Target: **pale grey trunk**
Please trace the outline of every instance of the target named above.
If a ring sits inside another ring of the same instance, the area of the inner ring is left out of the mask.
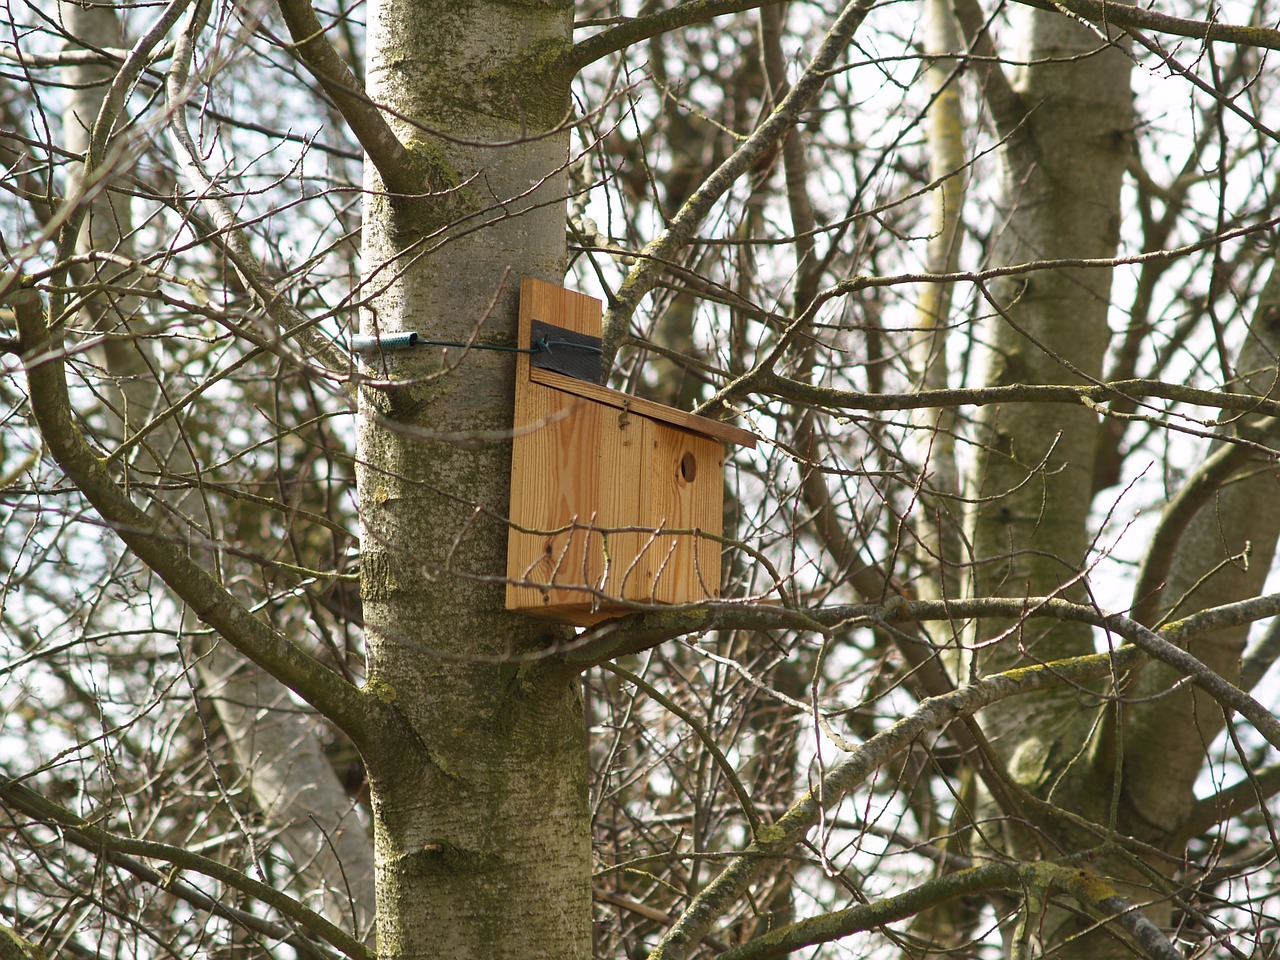
[[[926,116],[930,180],[942,182],[929,194],[928,272],[938,274],[953,272],[959,261],[960,226],[968,176],[964,146],[964,122],[958,62],[944,57],[959,51],[959,32],[948,0],[925,0],[925,50],[933,59],[925,75],[932,101]],[[923,472],[917,509],[921,512],[919,560],[926,574],[918,580],[920,600],[955,598],[961,595],[959,569],[963,559],[960,533],[963,511],[956,496],[962,491],[955,458],[956,415],[953,407],[917,412],[913,417],[917,461]],[[917,294],[916,327],[911,339],[909,356],[913,376],[921,390],[949,387],[947,343],[950,335],[953,285],[941,283],[921,284]],[[948,624],[927,626],[935,642],[946,645],[952,636]]]
[[[1257,596],[1263,589],[1273,561],[1280,524],[1279,473],[1274,459],[1240,450],[1237,468],[1208,494],[1180,537],[1154,541],[1153,553],[1168,550],[1168,557],[1149,555],[1143,567],[1169,562],[1164,587],[1153,597],[1153,618],[1178,619],[1214,606]],[[1197,688],[1184,686],[1168,692],[1182,676],[1163,663],[1150,663],[1128,692],[1136,701],[1126,709],[1123,811],[1134,834],[1155,843],[1177,836],[1194,803],[1195,782],[1204,764],[1204,749],[1221,731],[1225,719],[1218,703]],[[1260,296],[1248,336],[1235,363],[1241,375],[1231,389],[1275,398],[1280,392],[1276,385],[1277,359],[1280,354],[1280,266],[1275,264]],[[1188,649],[1231,683],[1241,683],[1241,659],[1250,629],[1246,626],[1214,632],[1198,639]],[[1245,435],[1274,449],[1280,442],[1280,424],[1272,417],[1257,423],[1245,418]],[[1135,597],[1135,603],[1146,602],[1147,597]]]
[[[295,868],[294,893],[310,908],[372,946],[374,930],[374,846],[356,803],[346,792],[319,740],[315,713],[291,698],[284,686],[222,642],[198,659],[203,694],[213,705],[233,750],[243,783],[273,830],[273,837],[285,848]],[[183,619],[195,621],[189,613]]]
[[[286,688],[224,644],[202,644],[195,661],[205,695],[210,699],[231,745],[245,785],[297,869],[295,891],[308,906],[361,939],[372,937],[374,893],[372,843],[353,803],[324,756],[311,711],[291,700]],[[111,396],[120,429],[126,437],[148,422],[162,396],[159,376],[165,359],[146,345],[139,296],[99,297],[92,299],[82,314],[94,330],[115,335],[100,348],[103,366],[112,379]],[[133,252],[133,219],[129,196],[106,189],[128,175],[127,167],[94,172],[88,182],[98,185],[76,245],[80,252],[111,251],[131,259]],[[64,67],[68,88],[64,119],[65,149],[84,155],[106,89],[115,72],[111,65]],[[194,476],[192,455],[174,417],[152,432],[131,457],[131,467],[147,475]],[[64,0],[58,10],[74,48],[120,48],[124,42],[117,12],[109,5],[86,6]],[[173,530],[199,551],[204,537],[219,534],[218,519],[206,510],[208,502],[197,493],[177,491],[163,495],[175,515],[189,517],[193,526]],[[82,269],[78,281],[93,280],[90,270],[98,269],[100,279],[136,284],[142,281],[120,266],[111,263]],[[204,628],[185,605],[180,613],[184,634],[191,636]],[[72,195],[84,181],[82,165],[74,164],[65,192]],[[220,556],[206,552],[211,568],[220,566]]]
[[[1104,46],[1095,32],[1054,11],[1022,10],[1021,47],[1013,57],[1036,65],[1020,69],[1013,83],[1028,113],[1004,149],[998,242],[991,266],[1062,257],[1106,258],[1114,255],[1118,238],[1120,181],[1130,154],[1131,106],[1128,79],[1130,62],[1122,51]],[[1038,404],[984,407],[980,418],[982,451],[972,486],[979,499],[971,519],[976,594],[1012,596],[1058,594],[1081,600],[1086,593],[1074,583],[1085,563],[1097,416],[1085,408]],[[1081,383],[1100,376],[1107,343],[1110,269],[1041,271],[991,285],[998,310],[989,323],[990,363],[985,383]],[[1015,778],[1033,789],[1051,783],[1077,753],[1093,722],[1074,690],[1015,700],[983,712],[984,725]],[[1007,669],[1022,659],[1021,647],[1041,661],[1093,651],[1089,628],[1057,624],[1049,628],[1032,625],[982,653],[983,672]],[[984,638],[1003,625],[983,624]],[[1082,58],[1068,62],[1045,62],[1047,58]]]
[[[1059,258],[1104,258],[1114,256],[1118,240],[1121,178],[1131,153],[1130,62],[1122,51],[1106,45],[1095,31],[1056,12],[1019,8],[1017,62],[1031,64],[1018,70],[1012,85],[1026,112],[1001,149],[1003,176],[1000,188],[998,238],[990,266]],[[1088,520],[1098,416],[1085,408],[1043,404],[1012,404],[982,408],[978,441],[982,446],[971,487],[977,498],[970,513],[974,592],[981,596],[1058,595],[1085,602],[1087,594],[1079,582],[1089,547]],[[986,384],[1082,383],[1100,378],[1107,345],[1110,269],[1041,271],[991,284],[992,314],[985,339],[991,350]],[[985,734],[1015,780],[1028,790],[1091,820],[1107,822],[1109,768],[1093,761],[1091,738],[1104,703],[1066,685],[1059,690],[1000,702],[980,715]],[[1032,620],[1021,626],[984,620],[975,636],[988,644],[976,656],[982,673],[1094,651],[1090,628]],[[1104,934],[1080,935],[1087,926],[1079,917],[1053,909],[1043,917],[1025,916],[1017,935],[1038,937],[1065,956],[1096,958],[1125,954],[1128,948]],[[1008,840],[1021,856],[1040,855],[1034,832],[1011,828]],[[1064,847],[1097,842],[1092,837],[1057,836]],[[1012,627],[1014,633],[993,644],[990,639]],[[1011,945],[1016,955],[1031,946],[1024,941]]]
[[[550,669],[537,657],[563,630],[503,612],[505,567],[514,359],[509,352],[420,349],[377,357],[364,370],[396,385],[365,383],[360,398],[358,477],[362,533],[362,578],[371,690],[400,709],[418,736],[369,758],[378,866],[378,943],[381,956],[460,958],[585,958],[590,952],[590,856],[584,718],[577,678]],[[428,337],[513,346],[518,282],[526,275],[560,283],[564,272],[567,131],[548,132],[568,116],[567,85],[537,69],[547,56],[516,62],[521,53],[549,54],[568,45],[572,4],[379,0],[369,6],[368,89],[374,100],[388,105],[432,197],[388,197],[367,164],[361,330],[369,335],[416,331]]]
[[[924,0],[925,50],[932,59],[925,75],[931,100],[926,117],[930,180],[937,184],[929,195],[927,269],[933,275],[954,272],[958,267],[961,239],[961,212],[966,198],[969,173],[964,141],[965,123],[958,61],[947,57],[960,52],[960,34],[949,0]],[[915,550],[922,574],[914,583],[919,600],[955,599],[963,594],[963,505],[955,447],[957,420],[954,408],[943,408],[914,412],[912,440],[921,474],[916,501],[918,539]],[[915,321],[908,352],[912,376],[919,390],[949,387],[948,348],[952,324],[952,283],[925,283],[918,288]],[[969,940],[978,911],[961,899],[918,914],[912,927],[929,945],[924,951],[906,947],[903,957],[927,956],[959,949]],[[946,838],[938,846],[965,854],[972,839],[968,824],[971,813],[962,802],[949,823],[942,822],[932,802],[913,805],[922,834]],[[944,659],[955,681],[963,661],[956,648],[952,624],[938,621],[921,627],[945,653]],[[971,772],[964,772],[963,795],[971,795],[975,786]],[[934,869],[941,875],[948,869],[940,865]]]

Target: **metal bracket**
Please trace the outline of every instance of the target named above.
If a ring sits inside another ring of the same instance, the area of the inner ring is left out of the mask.
[[[599,384],[601,366],[602,344],[601,338],[583,334],[534,319],[531,323],[530,361],[533,366],[553,371],[594,384]]]

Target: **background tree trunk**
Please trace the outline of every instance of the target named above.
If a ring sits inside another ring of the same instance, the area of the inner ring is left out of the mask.
[[[1131,63],[1123,51],[1108,47],[1092,29],[1046,11],[1019,10],[1019,42],[1012,59],[1034,65],[1017,69],[1012,86],[1025,112],[1003,146],[997,241],[992,266],[1057,258],[1113,257],[1118,242],[1120,182],[1129,157],[1132,120],[1128,76]],[[1080,572],[1091,542],[1087,523],[1098,416],[1089,409],[1020,404],[986,406],[980,413],[979,451],[971,485],[978,498],[971,517],[975,595],[1088,597]],[[985,384],[1091,383],[1100,379],[1108,336],[1110,269],[1045,271],[992,283],[987,340],[991,347]],[[1089,738],[1098,704],[1081,708],[1076,690],[1065,690],[985,711],[983,725],[1014,778],[1036,792],[1065,788],[1060,781]],[[1058,625],[1042,630],[1034,625],[1003,642],[986,644],[977,661],[982,673],[1007,669],[1027,657],[1040,661],[1093,652],[1092,631],[1086,626]],[[1081,812],[1105,813],[1105,797],[1093,793],[1092,774],[1078,764],[1068,780],[1084,774]]]
[[[1218,443],[1202,467],[1195,471],[1165,512],[1169,533],[1152,541],[1134,599],[1136,615],[1155,623],[1185,617],[1208,608],[1245,599],[1261,591],[1273,564],[1280,525],[1280,494],[1275,460],[1249,450]],[[1196,787],[1202,764],[1185,745],[1191,742],[1207,748],[1223,728],[1225,714],[1212,698],[1193,688],[1169,689],[1179,678],[1176,671],[1163,663],[1147,664],[1126,693],[1136,701],[1124,713],[1123,822],[1125,831],[1175,850],[1184,840],[1182,830],[1194,807]],[[1277,397],[1275,374],[1280,348],[1280,268],[1273,264],[1235,363],[1240,376],[1230,389]],[[1237,627],[1213,632],[1189,645],[1192,653],[1234,684],[1242,685],[1241,666],[1249,629]],[[1280,444],[1280,420],[1248,418],[1241,423],[1241,432],[1273,447]],[[1224,471],[1216,464],[1229,458],[1234,464]],[[1172,517],[1191,513],[1190,522]]]
[[[990,266],[1065,258],[1114,257],[1119,237],[1121,180],[1131,153],[1130,59],[1087,26],[1047,11],[1020,8],[1018,37],[1011,86],[1023,112],[1015,127],[1003,129],[997,234]],[[972,491],[973,591],[976,596],[1056,596],[1089,603],[1087,563],[1098,416],[1089,408],[1021,404],[989,406],[980,411]],[[1100,382],[1109,333],[1111,269],[1043,271],[990,284],[986,385]],[[1049,799],[1097,823],[1107,823],[1113,773],[1105,761],[1115,755],[1099,737],[1107,701],[1068,685],[1039,697],[1008,700],[982,712],[982,729],[1013,780],[1040,799]],[[982,644],[973,662],[980,675],[1094,652],[1093,630],[1087,625],[982,621],[976,633]],[[1128,955],[1127,947],[1104,933],[1080,936],[1090,922],[1069,911],[1049,910],[1036,931],[1048,949],[1084,959]],[[1023,857],[1097,841],[1041,822],[1025,833],[1011,818],[1005,838]],[[1037,922],[1024,914],[1027,925],[1013,935],[1028,937]],[[1011,633],[995,643],[996,631]]]

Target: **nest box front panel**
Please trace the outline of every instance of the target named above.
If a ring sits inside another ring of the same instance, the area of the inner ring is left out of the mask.
[[[509,607],[585,623],[620,613],[609,601],[678,603],[718,596],[721,543],[695,534],[695,529],[718,537],[722,528],[722,476],[724,453],[720,442],[548,389],[538,398],[541,424],[513,460],[513,476],[557,478],[557,483],[513,483],[512,533],[509,539],[508,578],[528,584],[509,586]]]
[[[698,535],[695,530],[718,538],[722,530],[724,448],[720,442],[644,418],[633,418],[642,422],[645,453],[642,464],[640,508],[642,533],[637,534],[634,550],[637,557],[633,573],[624,580],[622,597],[630,601],[676,603],[719,597],[721,545],[718,540]],[[682,532],[664,535],[663,530]]]

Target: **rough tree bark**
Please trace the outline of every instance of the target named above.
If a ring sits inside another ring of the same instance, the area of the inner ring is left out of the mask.
[[[1120,180],[1128,159],[1131,110],[1128,77],[1130,62],[1122,51],[1108,47],[1094,31],[1055,13],[1026,10],[1014,61],[1036,65],[1020,68],[1011,85],[1025,112],[1005,134],[997,265],[1058,257],[1113,257],[1118,240]],[[971,521],[975,558],[975,596],[1063,595],[1071,599],[1086,596],[1076,579],[1089,546],[1087,527],[1097,415],[1088,409],[1025,404],[985,407],[973,488],[978,498]],[[1111,270],[1054,270],[991,285],[990,356],[986,384],[1088,382],[1100,378],[1106,345]],[[986,712],[983,724],[1014,778],[1036,791],[1055,784],[1087,738],[1092,721],[1072,690]],[[1093,651],[1090,630],[1061,625],[1042,635],[1021,636],[988,646],[980,659],[983,674],[1008,669],[1026,654],[1043,661]],[[1067,62],[1046,62],[1051,58],[1085,58]]]
[[[998,75],[988,76],[988,101],[1002,137],[998,233],[992,265],[1071,257],[1112,257],[1119,241],[1120,184],[1131,150],[1132,105],[1128,79],[1131,61],[1094,29],[1053,12],[1021,8],[1013,60],[1020,64],[1002,91]],[[1027,404],[985,407],[979,418],[980,455],[975,458],[971,526],[975,596],[1058,595],[1084,603],[1089,596],[1080,576],[1090,546],[1088,521],[1099,417],[1089,409]],[[1101,379],[1108,338],[1111,269],[1047,271],[990,285],[989,362],[985,384],[1088,383]],[[982,714],[982,728],[1012,779],[1030,792],[1101,824],[1108,820],[1110,770],[1093,762],[1103,701],[1069,685],[1040,697],[999,703]],[[984,621],[975,635],[985,642],[974,661],[982,674],[1093,652],[1092,630],[1084,625],[1020,626],[997,643],[990,640],[1007,625]],[[1102,935],[1070,939],[1081,931],[1076,915],[1053,911],[1038,930],[1047,944],[1063,944],[1069,955],[1099,957],[1124,948]],[[1006,840],[1023,856],[1045,853],[1043,834],[1011,828]],[[1087,840],[1056,837],[1068,849]]]
[[[513,400],[513,355],[484,349],[423,350],[371,358],[360,397],[359,473],[363,592],[371,690],[405,715],[417,738],[371,763],[378,883],[379,952],[387,957],[584,957],[590,950],[590,855],[584,719],[577,677],[546,667],[535,657],[561,630],[506,614],[498,573],[504,568]],[[566,258],[564,217],[569,107],[567,79],[546,66],[571,38],[572,4],[382,0],[369,6],[368,94],[389,107],[423,183],[421,196],[389,195],[369,164],[364,222],[364,335],[417,331],[433,338],[513,346],[518,280],[526,275],[560,283]]]

